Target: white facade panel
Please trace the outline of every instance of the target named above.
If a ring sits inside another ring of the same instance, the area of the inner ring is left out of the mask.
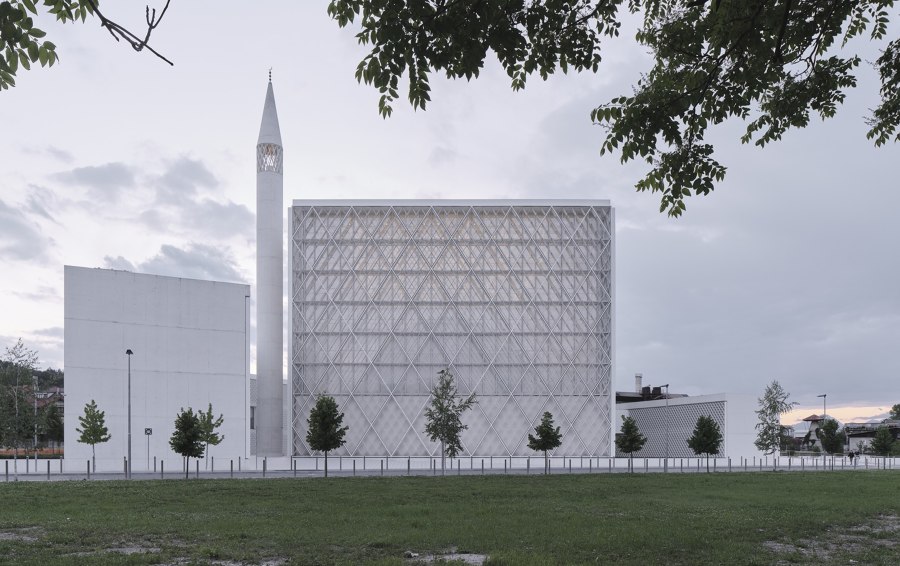
[[[461,394],[477,393],[478,403],[463,419],[469,427],[463,434],[464,455],[530,456],[526,437],[548,410],[562,430],[564,442],[554,455],[611,455],[613,396],[613,212],[607,201],[295,201],[290,213],[291,285],[291,375],[293,406],[293,455],[307,455],[306,419],[317,394],[333,395],[346,415],[347,444],[336,453],[358,456],[436,455],[439,447],[426,439],[424,410],[440,369],[451,367]]]
[[[66,383],[65,425],[67,466],[80,470],[91,455],[91,446],[77,442],[78,417],[83,415],[84,406],[93,399],[106,414],[106,421],[112,440],[96,446],[98,470],[121,470],[127,450],[127,349],[131,349],[132,471],[151,469],[153,458],[164,459],[173,466],[179,459],[168,446],[177,413],[183,408],[205,411],[211,402],[215,413],[225,415],[220,431],[225,437],[221,445],[210,448],[210,455],[224,460],[248,456],[249,286],[243,285],[65,266],[65,361]],[[149,439],[144,433],[144,428],[153,428]]]

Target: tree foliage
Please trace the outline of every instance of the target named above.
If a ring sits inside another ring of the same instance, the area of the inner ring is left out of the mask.
[[[556,448],[560,446],[562,441],[562,436],[560,431],[560,427],[554,427],[553,417],[550,412],[544,412],[541,421],[535,428],[535,435],[528,434],[528,447],[533,450],[543,452],[545,464],[544,469],[545,474],[549,473],[549,468],[548,451]]]
[[[49,442],[58,444],[63,442],[64,438],[64,425],[62,415],[55,403],[50,403],[43,412],[42,419],[45,438]]]
[[[782,443],[782,430],[779,416],[790,411],[797,403],[788,401],[789,395],[775,379],[765,389],[763,397],[758,400],[760,408],[755,411],[758,416],[759,421],[756,425],[757,437],[754,443],[757,448],[767,454],[772,454],[779,450]]]
[[[168,0],[157,18],[157,10],[147,7],[146,14],[147,30],[145,36],[140,37],[107,17],[99,10],[99,0],[2,0],[0,4],[0,91],[15,86],[15,77],[20,68],[30,70],[32,64],[39,63],[42,67],[54,65],[59,59],[56,45],[45,38],[46,32],[34,26],[34,16],[47,14],[64,23],[79,21],[83,22],[96,17],[102,27],[106,29],[116,41],[122,41],[128,44],[136,51],[146,49],[171,65],[170,61],[148,46],[151,33],[159,24],[169,5]]]
[[[190,406],[186,411],[183,407],[176,417],[175,423],[175,429],[170,439],[169,444],[172,450],[184,458],[185,468],[185,478],[187,479],[189,471],[189,458],[201,458],[204,453],[203,431],[201,425],[199,415],[194,413]]]
[[[209,403],[207,412],[198,412],[198,416],[201,432],[201,440],[204,445],[204,454],[208,455],[210,446],[217,446],[224,440],[225,436],[215,431],[223,424],[224,419],[222,413],[217,417],[214,416],[211,403]]]
[[[624,454],[628,454],[630,459],[629,466],[633,472],[633,453],[638,451],[643,447],[647,440],[641,433],[634,418],[629,416],[622,416],[623,421],[620,434],[616,436],[615,443],[618,450]]]
[[[334,397],[321,395],[317,397],[315,406],[311,410],[307,420],[308,428],[306,439],[312,450],[324,452],[325,458],[324,476],[328,476],[328,452],[344,446],[345,441],[344,437],[348,429],[348,426],[342,426],[344,415],[339,409]]]
[[[425,411],[426,421],[425,431],[431,441],[441,443],[441,462],[442,474],[445,469],[445,456],[454,457],[463,449],[460,436],[462,431],[468,428],[461,420],[462,414],[476,403],[474,392],[464,399],[459,396],[454,381],[454,377],[448,368],[438,372],[439,378],[438,382],[430,392],[431,400]]]
[[[886,456],[890,454],[895,441],[895,440],[888,426],[882,425],[877,428],[875,436],[871,443],[871,449],[874,454],[882,456]]]
[[[642,16],[635,40],[653,54],[653,65],[629,92],[595,108],[590,118],[608,129],[600,153],[619,151],[622,161],[643,160],[651,166],[649,173],[635,185],[638,190],[660,193],[660,209],[675,217],[683,213],[687,196],[708,194],[725,175],[726,167],[717,161],[706,138],[708,128],[735,119],[747,123],[741,142],[763,146],[780,139],[788,129],[808,126],[812,115],[830,119],[856,82],[856,70],[861,61],[849,41],[865,37],[884,49],[874,65],[881,79],[881,101],[868,118],[868,136],[877,145],[900,140],[900,40],[888,40],[887,28],[892,0],[578,0],[564,1],[450,0],[330,0],[327,13],[342,27],[358,23],[357,40],[372,49],[357,66],[356,79],[379,90],[379,112],[387,118],[399,94],[401,78],[408,82],[407,97],[414,108],[425,108],[430,98],[430,74],[436,70],[451,78],[477,78],[490,51],[510,77],[513,90],[521,89],[534,73],[544,79],[556,71],[599,71],[603,42],[619,35],[626,12]]]
[[[96,461],[95,448],[96,444],[108,442],[111,438],[105,423],[105,412],[100,410],[97,405],[96,401],[92,399],[84,408],[84,414],[78,417],[80,426],[75,429],[79,436],[78,441],[92,446],[92,467],[96,472]]]
[[[692,436],[686,441],[693,452],[698,455],[707,454],[707,472],[709,472],[709,456],[712,454],[718,454],[723,440],[723,436],[720,428],[717,422],[709,416],[700,416],[697,421]]]
[[[892,420],[896,420],[900,421],[900,404],[897,404],[893,405],[890,411],[888,418]]]
[[[829,454],[843,453],[845,435],[844,430],[840,428],[838,423],[835,419],[827,418],[819,430],[819,437],[824,451]]]

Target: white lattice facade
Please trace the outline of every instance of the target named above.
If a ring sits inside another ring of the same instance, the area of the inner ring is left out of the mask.
[[[345,417],[347,443],[336,454],[359,456],[436,456],[440,448],[426,438],[424,412],[439,369],[451,367],[461,394],[477,393],[477,405],[463,417],[469,428],[463,434],[464,455],[531,456],[526,437],[547,410],[562,428],[563,443],[555,455],[611,455],[612,430],[614,216],[607,201],[295,201],[290,211],[291,311],[291,373],[294,455],[311,454],[305,439],[307,417],[317,394],[334,395]]]

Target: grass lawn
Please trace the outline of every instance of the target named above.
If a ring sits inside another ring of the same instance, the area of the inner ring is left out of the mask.
[[[247,480],[25,482],[0,484],[0,564],[229,564],[408,564],[403,552],[442,553],[450,549],[487,555],[489,565],[550,564],[767,564],[816,563],[900,564],[900,474],[891,470],[824,473],[615,474],[536,476],[477,476]]]

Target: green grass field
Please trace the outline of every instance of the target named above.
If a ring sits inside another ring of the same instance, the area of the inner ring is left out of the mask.
[[[488,555],[487,564],[765,564],[820,563],[900,564],[900,473],[863,471],[824,473],[617,474],[584,475],[356,478],[316,479],[18,483],[0,483],[0,564],[229,564],[407,564],[403,552],[442,553],[452,550]]]

